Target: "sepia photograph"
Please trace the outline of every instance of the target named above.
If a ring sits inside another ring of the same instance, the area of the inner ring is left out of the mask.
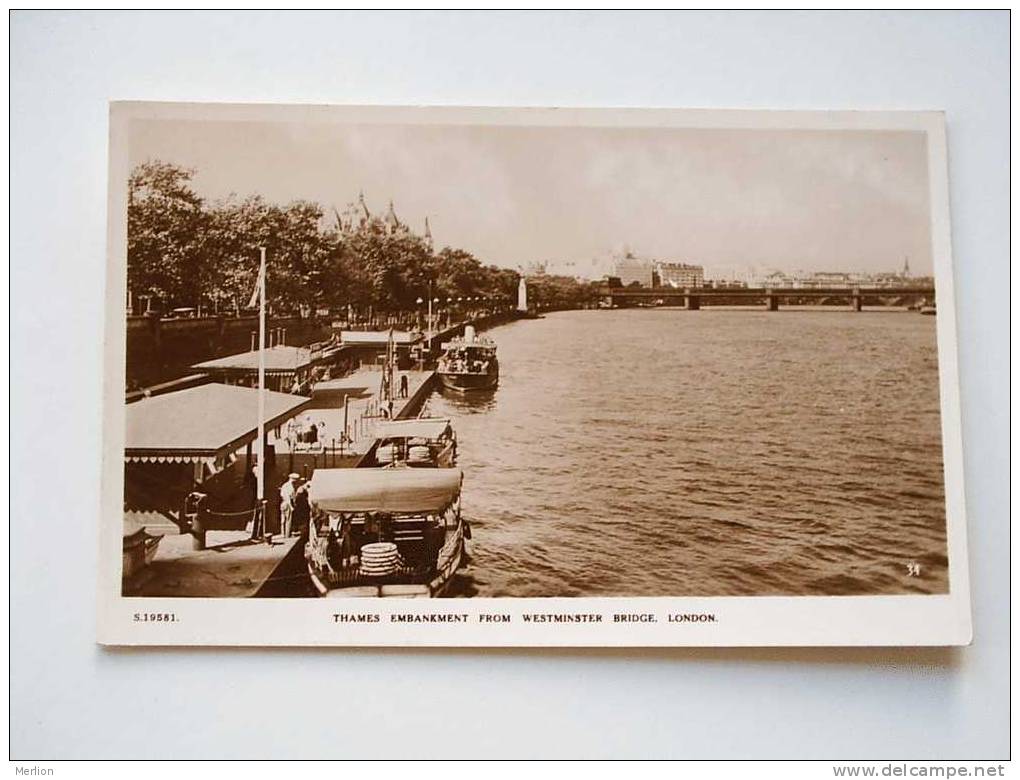
[[[15,775],[54,776],[84,761],[133,777],[156,761],[187,761],[195,779],[234,761],[259,774],[258,762],[574,760],[687,761],[700,778],[762,770],[782,777],[1003,777],[1010,753],[1010,309],[1010,117],[1011,16],[1007,10],[481,10],[13,11],[10,15],[10,760]]]
[[[121,514],[106,518],[123,548],[105,559],[124,603],[142,605],[153,599],[205,599],[344,600],[342,622],[390,621],[408,600],[574,599],[577,604],[460,620],[455,606],[414,622],[717,623],[712,609],[588,611],[589,600],[641,598],[966,596],[966,581],[952,578],[944,432],[944,370],[947,278],[936,279],[940,230],[948,230],[938,115],[745,112],[591,112],[562,117],[553,110],[352,109],[115,104],[111,175],[111,235],[122,237],[123,255],[112,252],[110,282],[124,285],[117,413],[123,418]],[[142,620],[177,622],[178,613],[154,608]]]

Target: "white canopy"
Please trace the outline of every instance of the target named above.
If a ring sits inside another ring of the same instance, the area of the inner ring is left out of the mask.
[[[341,343],[348,346],[385,346],[390,340],[390,331],[349,331],[343,330],[340,335]],[[393,331],[392,336],[395,345],[409,345],[415,343],[421,339],[421,333],[402,331]]]
[[[417,419],[396,420],[377,423],[374,432],[375,438],[380,439],[411,438],[421,438],[431,440],[440,439],[451,427],[449,418],[415,418]]]
[[[452,504],[460,492],[462,473],[459,469],[435,469],[387,468],[379,469],[338,468],[316,470],[309,484],[309,498],[312,505],[324,511],[349,512],[440,513]]]

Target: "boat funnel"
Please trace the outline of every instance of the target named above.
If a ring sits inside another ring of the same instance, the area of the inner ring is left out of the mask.
[[[466,325],[464,331],[464,341],[469,344],[475,342],[475,329],[473,325]]]

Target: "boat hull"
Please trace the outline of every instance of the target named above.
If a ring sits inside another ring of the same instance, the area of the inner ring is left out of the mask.
[[[457,392],[465,392],[494,389],[498,385],[499,373],[487,374],[459,373],[439,373],[443,388]]]

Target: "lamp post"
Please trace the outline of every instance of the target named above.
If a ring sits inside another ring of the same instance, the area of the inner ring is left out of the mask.
[[[416,326],[418,330],[421,330],[421,306],[423,302],[423,298],[419,296],[416,300]]]

